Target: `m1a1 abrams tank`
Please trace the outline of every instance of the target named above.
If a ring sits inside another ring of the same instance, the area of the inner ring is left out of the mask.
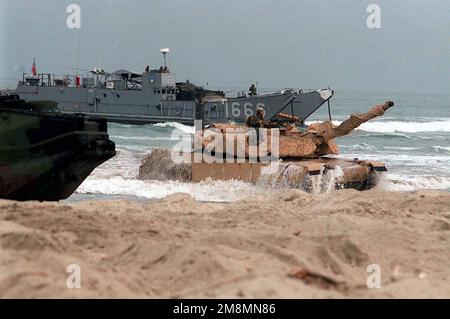
[[[115,155],[115,145],[108,137],[106,120],[86,119],[80,115],[74,115],[60,114],[54,102],[46,101],[26,102],[15,95],[5,95],[0,97],[0,198],[15,200],[29,200],[52,201],[68,198],[96,167]]]
[[[395,103],[388,101],[383,104],[373,106],[367,113],[359,114],[352,114],[350,118],[336,126],[330,121],[310,125],[303,133],[297,129],[295,124],[299,119],[287,114],[279,114],[277,120],[265,121],[262,112],[248,119],[246,127],[227,124],[217,124],[202,132],[201,138],[202,162],[192,164],[192,181],[200,181],[207,178],[215,180],[226,179],[235,179],[253,182],[266,182],[272,184],[282,184],[311,191],[328,191],[334,188],[354,188],[360,190],[370,189],[376,185],[379,179],[379,173],[387,171],[384,163],[380,162],[355,159],[343,159],[333,156],[339,153],[338,148],[334,141],[335,138],[347,135],[363,123],[384,114]],[[228,159],[234,159],[234,163],[229,163]],[[207,133],[210,130],[217,133]]]
[[[383,104],[373,106],[366,114],[352,114],[350,118],[343,122],[337,127],[328,121],[311,125],[304,131],[297,130],[296,124],[300,119],[288,114],[278,114],[278,118],[264,121],[263,110],[258,111],[256,116],[248,117],[246,127],[230,124],[213,124],[208,129],[198,130],[194,139],[194,151],[190,153],[169,153],[154,152],[145,158],[140,168],[139,178],[153,177],[152,172],[160,163],[175,159],[179,164],[172,163],[168,166],[166,178],[189,180],[197,182],[207,179],[218,180],[226,180],[233,179],[256,183],[268,183],[272,185],[283,185],[315,192],[326,192],[336,188],[354,188],[360,190],[370,189],[378,183],[380,173],[387,171],[383,162],[338,158],[338,148],[333,139],[348,134],[364,122],[384,114],[395,103],[388,101]],[[156,170],[160,174],[162,170],[159,166]]]

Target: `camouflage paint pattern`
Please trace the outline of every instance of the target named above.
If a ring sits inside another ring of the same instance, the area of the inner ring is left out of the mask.
[[[13,96],[0,98],[0,197],[6,199],[52,201],[64,199],[71,195],[77,188],[97,166],[115,155],[115,146],[107,134],[107,124],[105,120],[87,119],[80,115],[72,115],[60,114],[55,103],[42,101],[30,103],[26,103]]]

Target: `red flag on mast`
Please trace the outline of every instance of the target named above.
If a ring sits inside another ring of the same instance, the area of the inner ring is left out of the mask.
[[[37,71],[36,67],[35,58],[34,59],[31,70],[32,71],[32,75],[35,76],[37,75]]]

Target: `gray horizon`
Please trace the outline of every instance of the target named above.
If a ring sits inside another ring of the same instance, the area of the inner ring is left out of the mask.
[[[80,39],[79,67],[89,69],[99,65],[110,71],[123,68],[141,73],[147,64],[153,69],[163,64],[159,48],[170,47],[169,65],[179,81],[190,80],[198,85],[222,88],[245,88],[256,81],[261,88],[284,88],[315,89],[328,87],[343,91],[449,94],[450,82],[450,0],[413,1],[349,1],[295,1],[253,0],[241,1],[169,0],[163,1],[67,0],[0,0],[1,11],[0,16],[0,87],[14,87],[24,72],[30,72],[32,61],[36,58],[38,72],[58,74],[72,74],[77,63],[78,39]],[[68,29],[66,8],[71,2],[81,6],[81,29]],[[366,8],[371,2],[381,6],[381,29],[368,29]]]

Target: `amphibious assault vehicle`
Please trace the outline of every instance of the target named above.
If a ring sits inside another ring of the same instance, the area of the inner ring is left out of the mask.
[[[61,114],[55,102],[45,101],[26,102],[15,95],[1,95],[0,103],[0,198],[18,200],[56,201],[69,197],[96,167],[115,155],[115,145],[108,137],[106,120],[96,119],[87,119],[81,115],[75,115]]]

